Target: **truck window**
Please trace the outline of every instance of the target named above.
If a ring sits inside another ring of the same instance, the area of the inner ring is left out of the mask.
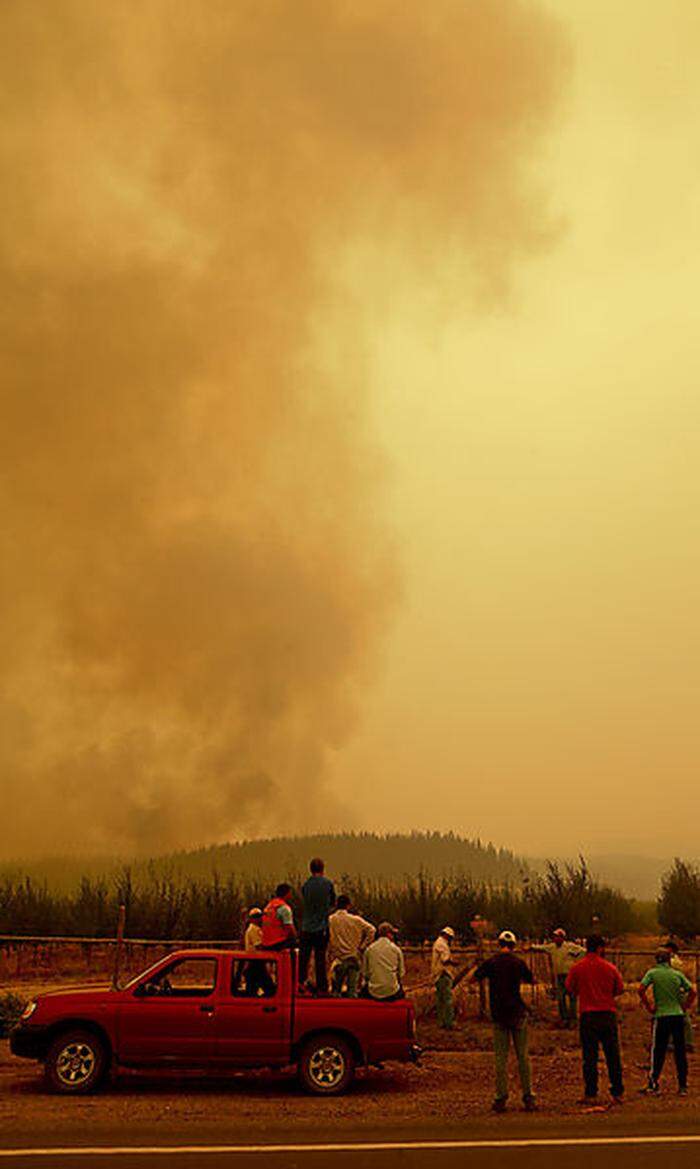
[[[277,962],[273,960],[255,959],[236,960],[232,963],[231,994],[235,997],[255,998],[260,997],[274,997],[277,992]]]
[[[217,960],[212,958],[182,958],[165,967],[137,989],[143,994],[152,997],[167,997],[196,998],[210,996],[215,989],[217,976]]]

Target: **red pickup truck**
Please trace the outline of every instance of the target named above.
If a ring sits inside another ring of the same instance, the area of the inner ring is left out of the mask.
[[[297,992],[294,953],[262,951],[253,952],[202,949],[173,952],[121,988],[94,987],[48,992],[29,1004],[9,1040],[13,1054],[44,1062],[49,1084],[58,1092],[80,1095],[96,1089],[109,1072],[125,1068],[199,1069],[220,1075],[228,1069],[295,1065],[305,1089],[322,1096],[343,1093],[352,1082],[356,1066],[387,1060],[416,1060],[414,1005],[405,999],[385,1003],[368,1000],[301,995]]]

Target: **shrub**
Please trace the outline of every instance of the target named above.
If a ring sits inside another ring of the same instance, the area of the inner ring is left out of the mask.
[[[689,863],[676,858],[673,867],[662,877],[661,892],[658,902],[658,921],[665,929],[687,941],[696,937],[700,932],[700,872]]]
[[[18,1022],[26,1004],[25,1001],[15,994],[10,992],[0,994],[0,1038],[6,1038],[14,1025]]]

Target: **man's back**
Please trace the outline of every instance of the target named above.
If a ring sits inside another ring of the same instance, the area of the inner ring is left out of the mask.
[[[485,961],[476,969],[474,976],[479,982],[487,978],[489,985],[491,1014],[494,1022],[506,1027],[515,1027],[521,1024],[526,1014],[527,1009],[520,992],[520,988],[523,983],[532,984],[533,977],[529,967],[516,955],[506,948]]]
[[[339,909],[330,916],[329,920],[331,956],[335,959],[341,960],[349,958],[358,958],[362,950],[373,940],[375,933],[375,927],[357,914],[351,913],[344,909]]]
[[[596,953],[589,953],[572,967],[567,979],[567,990],[578,996],[581,1013],[593,1011],[616,1012],[616,999],[625,989],[620,972],[614,965]]]
[[[682,1016],[684,1012],[684,1001],[686,996],[692,988],[690,982],[682,972],[671,968],[670,964],[666,962],[657,965],[647,971],[641,982],[642,987],[651,986],[653,991],[656,1017]]]
[[[335,903],[335,892],[333,884],[328,878],[320,874],[314,874],[308,878],[302,888],[303,907],[302,930],[308,933],[318,933],[324,931],[328,928],[329,913]]]
[[[401,983],[405,973],[405,966],[402,951],[389,937],[380,937],[365,949],[363,961],[363,972],[371,998],[383,999],[398,994],[401,989]]]

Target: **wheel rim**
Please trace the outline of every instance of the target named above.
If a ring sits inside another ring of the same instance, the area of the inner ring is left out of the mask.
[[[327,1045],[317,1049],[313,1053],[309,1061],[309,1075],[314,1084],[323,1088],[331,1088],[336,1086],[342,1081],[346,1068],[346,1058],[338,1048],[331,1045]]]
[[[56,1063],[56,1071],[59,1081],[68,1086],[74,1087],[85,1083],[93,1073],[97,1059],[95,1050],[88,1044],[84,1042],[72,1042],[64,1047],[59,1053]]]

